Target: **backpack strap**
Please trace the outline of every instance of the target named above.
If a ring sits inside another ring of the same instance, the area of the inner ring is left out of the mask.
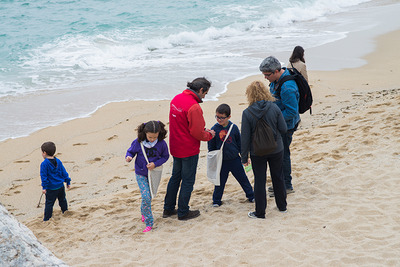
[[[286,75],[288,76],[284,76],[276,85],[277,85],[277,89],[276,87],[274,96],[278,96],[280,98],[281,87],[286,81],[291,80],[295,80],[295,79],[294,75]]]

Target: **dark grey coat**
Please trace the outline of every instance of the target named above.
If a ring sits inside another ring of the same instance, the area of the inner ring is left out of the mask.
[[[277,105],[270,101],[261,100],[253,104],[243,111],[242,115],[241,130],[241,157],[242,163],[248,162],[249,152],[252,157],[254,154],[254,149],[252,144],[253,136],[255,130],[256,124],[258,120],[261,116],[262,111],[269,107],[270,107],[268,111],[264,117],[265,120],[272,129],[276,138],[277,145],[278,145],[275,151],[270,154],[274,154],[283,150],[283,144],[281,134],[285,134],[287,130],[287,126],[281,111]],[[257,120],[249,111],[249,110],[257,116]]]

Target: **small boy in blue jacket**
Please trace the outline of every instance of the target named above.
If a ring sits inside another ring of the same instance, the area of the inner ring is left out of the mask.
[[[69,189],[71,180],[61,161],[54,156],[56,149],[56,145],[52,142],[46,142],[41,145],[42,155],[44,159],[40,166],[40,172],[42,184],[42,193],[45,194],[46,198],[44,214],[44,221],[48,221],[52,216],[54,204],[57,198],[63,214],[67,209],[68,211],[68,206],[65,192],[64,181],[67,185],[68,190]]]
[[[240,132],[237,126],[234,124],[230,133],[230,134],[225,142],[223,149],[223,158],[220,176],[220,186],[215,186],[213,196],[213,206],[218,207],[223,204],[221,200],[228,177],[230,171],[237,181],[238,181],[245,193],[247,198],[250,202],[254,202],[254,192],[242,165],[240,156],[241,146],[241,139]],[[215,137],[208,142],[208,150],[210,151],[220,149],[232,123],[229,119],[231,118],[231,110],[229,105],[225,104],[220,104],[216,110],[216,117],[217,122],[211,129],[215,131]]]

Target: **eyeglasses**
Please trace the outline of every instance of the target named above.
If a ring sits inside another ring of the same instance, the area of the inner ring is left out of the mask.
[[[265,77],[265,78],[269,78],[270,76],[274,74],[274,72],[272,72],[268,74],[264,73],[263,73]]]
[[[224,120],[228,117],[220,117],[216,115],[215,118],[218,120]]]

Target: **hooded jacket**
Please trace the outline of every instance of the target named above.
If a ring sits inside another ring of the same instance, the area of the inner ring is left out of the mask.
[[[68,185],[70,185],[71,180],[61,161],[57,158],[55,158],[57,164],[55,166],[51,163],[49,159],[46,158],[41,164],[40,167],[40,172],[42,184],[42,188],[45,190],[53,190],[58,189],[64,186],[64,181]]]
[[[249,154],[254,157],[254,149],[252,143],[254,133],[257,121],[261,118],[261,114],[265,109],[269,107],[268,112],[264,115],[264,119],[271,128],[274,133],[275,139],[277,143],[277,148],[271,154],[277,153],[283,150],[283,144],[281,134],[286,133],[287,129],[286,123],[282,113],[277,105],[270,101],[262,100],[257,102],[256,102],[243,111],[242,115],[241,136],[241,157],[242,163],[247,163]],[[256,119],[249,111],[249,110],[256,115]]]
[[[202,102],[197,93],[190,89],[186,89],[182,93],[175,96],[170,103],[169,126],[169,141],[171,155],[178,158],[184,158],[193,156],[200,153],[200,141],[208,141],[212,139],[211,133],[205,131],[205,121],[203,116],[203,112],[199,104]]]
[[[300,96],[296,82],[293,80],[288,80],[282,84],[281,89],[280,96],[277,96],[276,93],[275,88],[281,79],[286,76],[291,74],[289,72],[286,68],[282,68],[285,70],[277,82],[272,82],[270,85],[270,91],[273,96],[278,99],[273,103],[276,103],[280,109],[286,122],[288,130],[294,129],[296,125],[300,120],[300,117],[298,108],[298,104]]]
[[[223,149],[223,160],[231,160],[236,159],[239,155],[241,151],[241,144],[240,133],[238,128],[234,123],[230,134],[225,142]],[[215,136],[208,143],[208,151],[216,150],[221,148],[223,142],[230,128],[233,123],[230,120],[228,124],[225,128],[217,122],[211,129],[215,131]]]
[[[165,163],[169,159],[169,155],[167,143],[163,140],[157,142],[155,146],[151,148],[144,147],[147,157],[149,161],[154,163],[156,167],[158,167]],[[128,149],[125,157],[129,156],[133,158],[137,155],[135,162],[135,173],[143,176],[148,177],[148,173],[147,162],[143,154],[140,143],[136,138],[132,143],[129,149]]]

